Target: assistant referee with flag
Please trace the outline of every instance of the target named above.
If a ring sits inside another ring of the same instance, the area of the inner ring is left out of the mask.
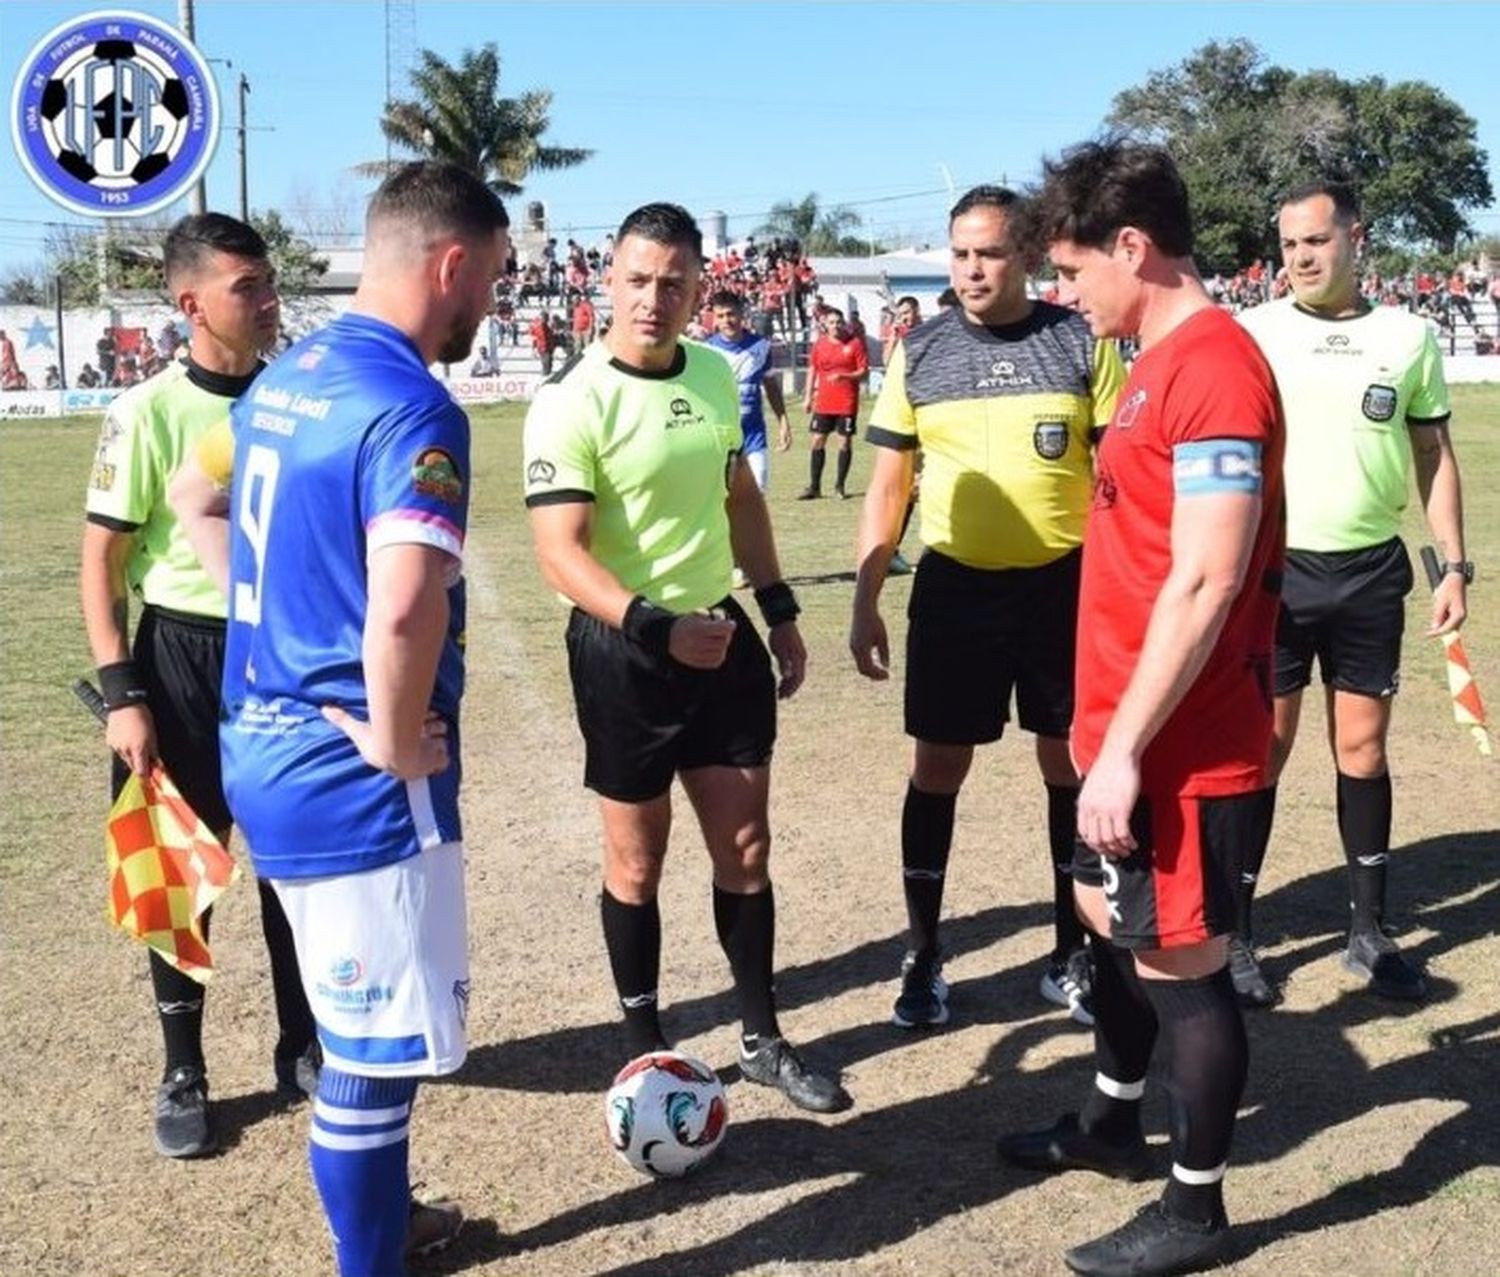
[[[261,355],[279,335],[279,300],[265,242],[253,228],[224,214],[210,213],[185,217],[168,233],[163,250],[167,289],[190,325],[189,356],[114,400],[104,420],[87,495],[80,582],[83,615],[108,713],[106,739],[114,755],[113,789],[117,795],[131,772],[145,777],[158,758],[206,825],[225,841],[232,823],[221,788],[218,723],[227,602],[194,556],[165,497],[169,478],[202,433],[222,418],[262,368]],[[157,1152],[170,1157],[196,1157],[215,1150],[202,1043],[203,986],[151,951],[152,983],[165,1044],[165,1070],[155,1101],[154,1138]],[[259,893],[280,1033],[273,1057],[277,1089],[292,1097],[315,1090],[317,1068],[312,1016],[302,989],[290,930],[275,893],[262,881]],[[128,629],[130,595],[143,605],[132,646]]]

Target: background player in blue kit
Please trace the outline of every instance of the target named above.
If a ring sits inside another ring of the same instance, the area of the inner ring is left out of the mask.
[[[311,1128],[311,1169],[332,1230],[342,1277],[382,1277],[403,1271],[403,1253],[450,1241],[462,1218],[455,1207],[408,1218],[408,1121],[419,1077],[453,1072],[464,1061],[468,979],[456,720],[463,686],[464,597],[460,571],[468,509],[469,425],[463,412],[428,371],[428,364],[466,359],[508,253],[507,213],[479,179],[451,165],[415,162],[386,179],[368,206],[364,275],[350,311],[291,348],[236,407],[230,558],[230,615],[221,739],[227,795],[260,875],[272,879],[287,911],[325,1057]]]
[[[705,343],[725,354],[733,370],[739,387],[741,424],[744,438],[742,457],[763,493],[768,487],[768,436],[762,401],[762,393],[778,423],[777,451],[786,452],[791,446],[791,434],[779,377],[772,374],[770,340],[751,332],[744,324],[744,299],[730,290],[719,290],[710,299],[714,317],[714,332],[708,336]]]

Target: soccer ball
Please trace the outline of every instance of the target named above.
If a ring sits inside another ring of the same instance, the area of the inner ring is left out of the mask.
[[[721,1143],[729,1117],[724,1088],[715,1073],[702,1062],[675,1051],[659,1051],[642,1055],[625,1066],[615,1078],[606,1097],[605,1112],[608,1137],[618,1156],[635,1170],[659,1177],[683,1176],[703,1163]]]

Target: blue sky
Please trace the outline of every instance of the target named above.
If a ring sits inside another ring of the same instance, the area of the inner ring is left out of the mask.
[[[637,204],[659,197],[729,213],[731,234],[751,232],[772,202],[817,191],[826,203],[848,203],[886,240],[936,238],[948,203],[944,168],[958,188],[1003,177],[1017,183],[1034,175],[1039,158],[1097,130],[1115,94],[1212,39],[1247,36],[1273,61],[1299,70],[1327,67],[1350,79],[1371,74],[1437,83],[1475,118],[1500,191],[1500,80],[1488,64],[1500,38],[1500,7],[1492,4],[1134,4],[634,4],[466,4],[416,0],[415,44],[451,57],[491,39],[501,48],[506,92],[546,86],[555,92],[551,141],[596,149],[593,160],[569,172],[536,175],[525,196],[547,200],[555,226],[591,240]],[[210,57],[233,59],[233,70],[218,67],[227,128],[234,123],[233,84],[242,70],[250,79],[250,200],[253,208],[278,207],[292,218],[355,226],[368,183],[349,174],[350,164],[385,154],[377,123],[385,86],[385,7],[381,0],[265,4],[254,0],[196,0],[197,44]],[[0,150],[0,271],[38,258],[46,221],[80,221],[36,193],[17,163],[8,129]],[[7,106],[18,66],[32,44],[58,22],[107,5],[4,0],[0,5],[0,69]],[[233,211],[237,198],[234,134],[226,132],[208,174],[209,206]],[[129,0],[123,6],[176,22],[177,0]],[[1500,232],[1499,209],[1472,218],[1481,231]]]

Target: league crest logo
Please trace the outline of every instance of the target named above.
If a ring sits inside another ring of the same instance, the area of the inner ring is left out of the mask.
[[[23,60],[11,100],[11,127],[18,158],[37,187],[62,207],[79,214],[130,217],[148,215],[176,201],[198,180],[212,156],[220,127],[218,92],[206,58],[176,29],[148,15],[125,11],[100,11],[77,17],[46,34]]]

